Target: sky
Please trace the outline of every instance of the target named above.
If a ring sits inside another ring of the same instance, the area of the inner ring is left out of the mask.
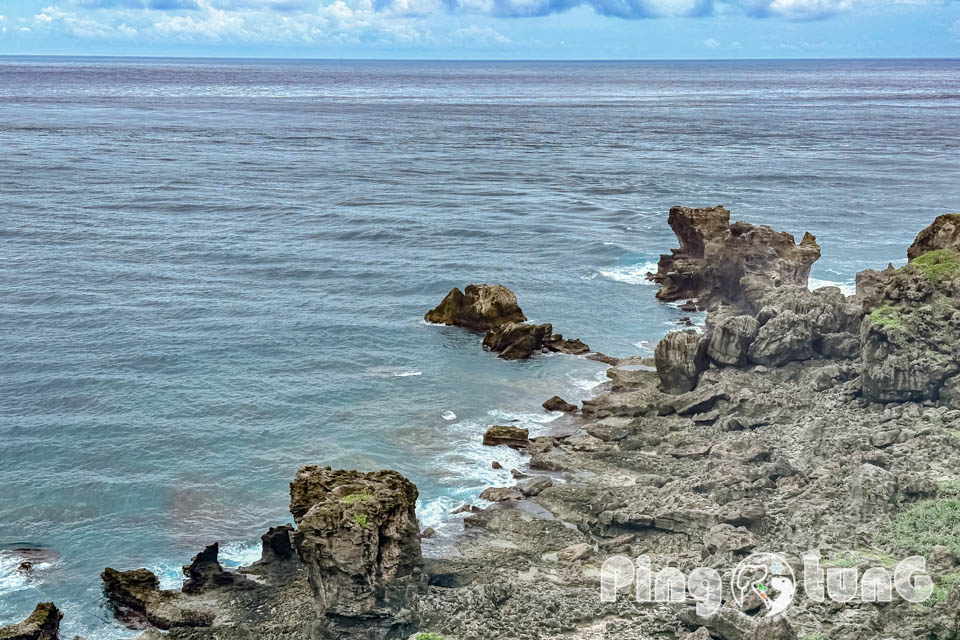
[[[514,59],[669,59],[943,57],[960,58],[960,0],[0,0],[0,55],[99,55],[354,58]]]

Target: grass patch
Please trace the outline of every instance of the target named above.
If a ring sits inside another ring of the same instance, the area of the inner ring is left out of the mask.
[[[878,540],[898,552],[917,552],[926,556],[934,545],[945,545],[955,554],[960,555],[960,498],[922,500],[896,516],[894,521],[886,526],[879,535]]]
[[[899,313],[890,304],[885,304],[876,308],[870,313],[869,317],[872,323],[886,329],[903,329],[903,325]]]
[[[917,604],[922,608],[931,608],[946,601],[953,586],[960,581],[960,574],[946,574],[940,578],[934,587],[929,598]]]
[[[362,527],[365,528],[368,522],[368,518],[366,514],[358,514],[355,518],[355,522]]]
[[[938,484],[938,489],[941,494],[951,496],[960,496],[960,480],[948,480],[950,481],[945,481]]]
[[[416,636],[416,640],[447,640],[447,638],[440,634],[429,632],[425,633],[420,633]]]
[[[826,638],[823,634],[817,633],[811,634],[803,634],[798,637],[798,640],[826,640]]]
[[[340,502],[346,504],[353,504],[366,501],[371,499],[371,495],[364,493],[356,493],[352,494],[349,494],[341,498]]]
[[[922,254],[908,264],[922,270],[928,281],[935,286],[954,278],[960,276],[960,253],[951,249],[941,249]]]
[[[861,549],[852,553],[847,553],[841,556],[823,561],[823,566],[827,567],[848,568],[857,567],[862,564],[879,565],[888,568],[892,568],[897,564],[897,560],[891,555],[887,553],[870,549]]]

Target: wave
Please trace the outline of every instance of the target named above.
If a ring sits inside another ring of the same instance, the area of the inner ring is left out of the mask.
[[[808,282],[808,287],[810,290],[814,290],[825,287],[838,287],[844,295],[855,295],[856,291],[856,286],[854,281],[842,281],[844,282],[809,277]]]
[[[452,411],[447,410],[449,411],[444,411],[441,415],[442,418],[447,421],[454,420],[457,418],[456,414]]]
[[[421,376],[424,372],[414,369],[409,369],[398,367],[372,367],[365,370],[364,374],[378,378],[406,377]]]
[[[610,269],[598,269],[597,272],[602,277],[618,282],[629,284],[656,286],[656,283],[651,281],[646,278],[647,273],[656,272],[657,268],[657,262],[649,262],[637,265],[627,265]]]

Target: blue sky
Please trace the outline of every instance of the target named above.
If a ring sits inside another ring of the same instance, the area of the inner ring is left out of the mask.
[[[960,57],[960,0],[0,0],[0,54],[54,54],[294,57],[494,59],[630,59],[864,57]]]

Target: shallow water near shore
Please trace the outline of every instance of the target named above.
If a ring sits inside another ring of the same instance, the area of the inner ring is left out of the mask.
[[[421,317],[453,287],[479,281],[509,285],[529,317],[614,356],[649,355],[657,340],[688,314],[658,302],[643,276],[676,241],[665,220],[670,205],[726,205],[735,218],[817,236],[823,251],[810,283],[852,286],[855,271],[904,261],[906,245],[935,215],[960,208],[960,61],[552,63],[352,62],[2,58],[0,62],[0,283],[0,625],[24,618],[37,602],[53,600],[65,613],[63,636],[109,639],[134,635],[116,624],[99,595],[102,568],[152,567],[169,587],[178,583],[180,566],[208,542],[220,540],[227,565],[248,564],[259,556],[259,534],[288,520],[288,484],[300,464],[397,469],[419,485],[421,524],[439,526],[445,513],[491,484],[509,484],[509,468],[523,463],[519,454],[479,445],[486,425],[515,421],[540,433],[552,418],[539,404],[554,394],[580,401],[605,378],[602,364],[559,354],[511,364],[482,351],[479,334],[426,324]],[[47,546],[62,555],[25,576],[5,548]]]

